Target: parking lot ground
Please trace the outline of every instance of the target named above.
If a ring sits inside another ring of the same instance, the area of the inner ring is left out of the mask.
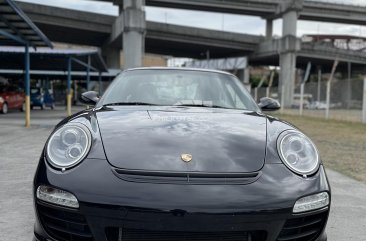
[[[350,110],[346,109],[330,109],[329,114],[329,118],[333,120],[345,121],[350,122],[362,122],[362,111],[361,109],[357,110],[353,109]],[[316,110],[308,109],[304,109],[303,111],[303,115],[309,117],[313,117],[321,119],[325,119],[325,111],[324,109]],[[299,115],[299,109],[286,109],[283,113],[294,115]]]
[[[32,182],[33,178],[41,151],[48,136],[52,130],[52,126],[65,116],[65,110],[61,108],[54,111],[47,110],[43,111],[37,110],[32,111],[32,127],[28,129],[23,127],[23,114],[14,112],[6,116],[0,115],[0,241],[30,241],[32,236],[34,218],[32,194]],[[360,182],[334,171],[328,169],[327,172],[331,183],[333,195],[331,213],[327,228],[328,236],[328,241],[361,241],[365,240],[366,234],[366,185]]]
[[[44,110],[35,107],[35,109],[31,111],[31,127],[53,127],[61,120],[67,116],[66,107],[56,107],[55,110],[51,110],[48,108]],[[25,116],[24,112],[16,111],[18,110],[11,110],[8,114],[4,115],[0,115],[0,125],[19,126],[24,126],[25,122]],[[72,114],[82,110],[84,108],[81,106],[72,106]]]

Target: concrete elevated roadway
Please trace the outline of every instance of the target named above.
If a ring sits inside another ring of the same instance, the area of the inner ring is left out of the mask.
[[[326,65],[331,65],[332,61],[337,58],[341,61],[362,64],[366,64],[366,54],[358,51],[346,50],[338,49],[328,45],[308,43],[301,43],[299,38],[289,37],[282,39],[272,39],[267,41],[261,36],[233,33],[158,23],[156,22],[147,22],[146,43],[146,51],[152,53],[170,55],[178,57],[189,57],[199,59],[206,58],[205,51],[210,49],[210,58],[219,58],[249,55],[250,64],[261,65],[279,65],[278,53],[292,49],[297,52],[298,60],[297,67],[305,66],[308,60]],[[107,45],[116,49],[122,49],[122,30],[114,27],[117,17],[113,16],[79,11],[55,7],[19,2],[18,4],[27,14],[49,37],[52,41],[94,46],[99,47],[103,47]]]
[[[247,15],[258,16],[266,19],[277,18],[278,14],[281,10],[281,4],[284,2],[292,2],[287,0],[228,0],[224,1],[220,0],[146,0],[146,5],[149,6],[165,7],[179,9],[196,10],[238,14]],[[304,20],[310,20],[326,22],[342,23],[362,25],[366,25],[366,6],[357,6],[349,4],[340,4],[325,2],[296,0],[299,4],[295,7],[299,8],[299,19]],[[112,2],[117,5],[122,5],[122,0],[96,0],[99,1]]]
[[[206,58],[206,51],[210,50],[210,57],[215,58],[220,58],[230,56],[243,56],[252,52],[260,42],[264,40],[264,37],[252,35],[232,33],[210,30],[166,24],[148,21],[146,24],[146,42],[145,44],[146,52],[166,55],[170,55],[178,57]],[[106,47],[121,50],[123,42],[123,29],[118,27],[118,18],[114,16],[79,11],[49,6],[18,2],[18,4],[22,9],[52,41],[57,42],[94,46],[103,48]]]

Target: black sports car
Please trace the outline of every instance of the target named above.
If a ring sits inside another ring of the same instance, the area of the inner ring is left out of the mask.
[[[115,79],[101,99],[95,92],[85,92],[82,97],[84,102],[94,107],[69,117],[58,124],[45,145],[34,180],[34,194],[36,217],[34,240],[83,241],[194,241],[327,241],[325,231],[330,205],[330,187],[317,150],[312,141],[294,126],[265,114],[261,111],[279,109],[279,102],[266,97],[257,105],[237,78],[225,72],[191,69],[169,68],[142,68],[124,71]]]

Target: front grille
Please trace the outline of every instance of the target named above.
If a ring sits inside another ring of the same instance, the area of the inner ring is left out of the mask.
[[[73,210],[63,209],[39,202],[37,204],[37,208],[40,219],[44,227],[48,233],[53,238],[59,241],[92,241],[94,240],[85,218],[84,216]]]
[[[266,238],[266,231],[255,231],[251,232],[241,231],[215,232],[194,232],[172,231],[154,231],[138,229],[107,228],[106,233],[109,241],[264,241]]]
[[[278,241],[311,241],[316,240],[321,233],[326,223],[328,215],[328,211],[324,211],[319,213],[301,216],[292,218],[287,220],[277,240]]]
[[[157,171],[135,170],[121,169],[113,168],[112,170],[115,175],[119,178],[123,180],[132,182],[153,183],[185,184],[190,185],[196,184],[203,185],[215,185],[220,184],[233,185],[237,184],[240,185],[249,184],[255,182],[260,176],[262,172],[242,173],[216,173],[194,172],[171,172]]]

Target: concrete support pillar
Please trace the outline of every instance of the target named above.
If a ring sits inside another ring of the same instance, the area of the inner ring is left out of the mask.
[[[121,53],[120,49],[117,48],[105,47],[102,50],[103,56],[106,62],[107,67],[111,69],[120,69],[122,68],[121,61]]]
[[[250,79],[250,70],[248,66],[246,68],[238,70],[237,75],[237,76],[242,82],[249,92],[251,88]]]
[[[145,38],[146,24],[144,7],[145,1],[143,0],[124,0],[123,5],[123,43],[124,69],[132,68],[137,67],[141,67],[143,63],[143,59],[145,48]]]
[[[250,92],[251,85],[250,84],[250,70],[248,62],[248,58],[245,58],[244,64],[244,68],[242,69],[238,69],[236,76],[237,74],[237,76],[242,82],[249,92]]]
[[[279,86],[279,90],[281,102],[281,105],[286,108],[291,106],[293,100],[294,84],[296,72],[296,54],[291,52],[287,52],[289,53],[284,53],[280,54],[280,66],[281,70],[280,71]]]
[[[291,50],[284,50],[280,55],[280,66],[281,70],[280,73],[279,88],[281,103],[282,107],[286,108],[290,107],[293,101],[294,85],[296,70],[296,52]],[[283,13],[283,37],[291,36],[296,37],[297,29],[297,24],[298,14],[296,10],[291,11]]]
[[[267,19],[266,22],[266,39],[269,40],[272,38],[273,34],[273,20],[271,19]]]
[[[289,35],[296,36],[297,30],[297,26],[298,12],[295,10],[291,10],[293,11],[289,11],[283,14],[283,22],[282,31],[282,35],[285,36]]]

